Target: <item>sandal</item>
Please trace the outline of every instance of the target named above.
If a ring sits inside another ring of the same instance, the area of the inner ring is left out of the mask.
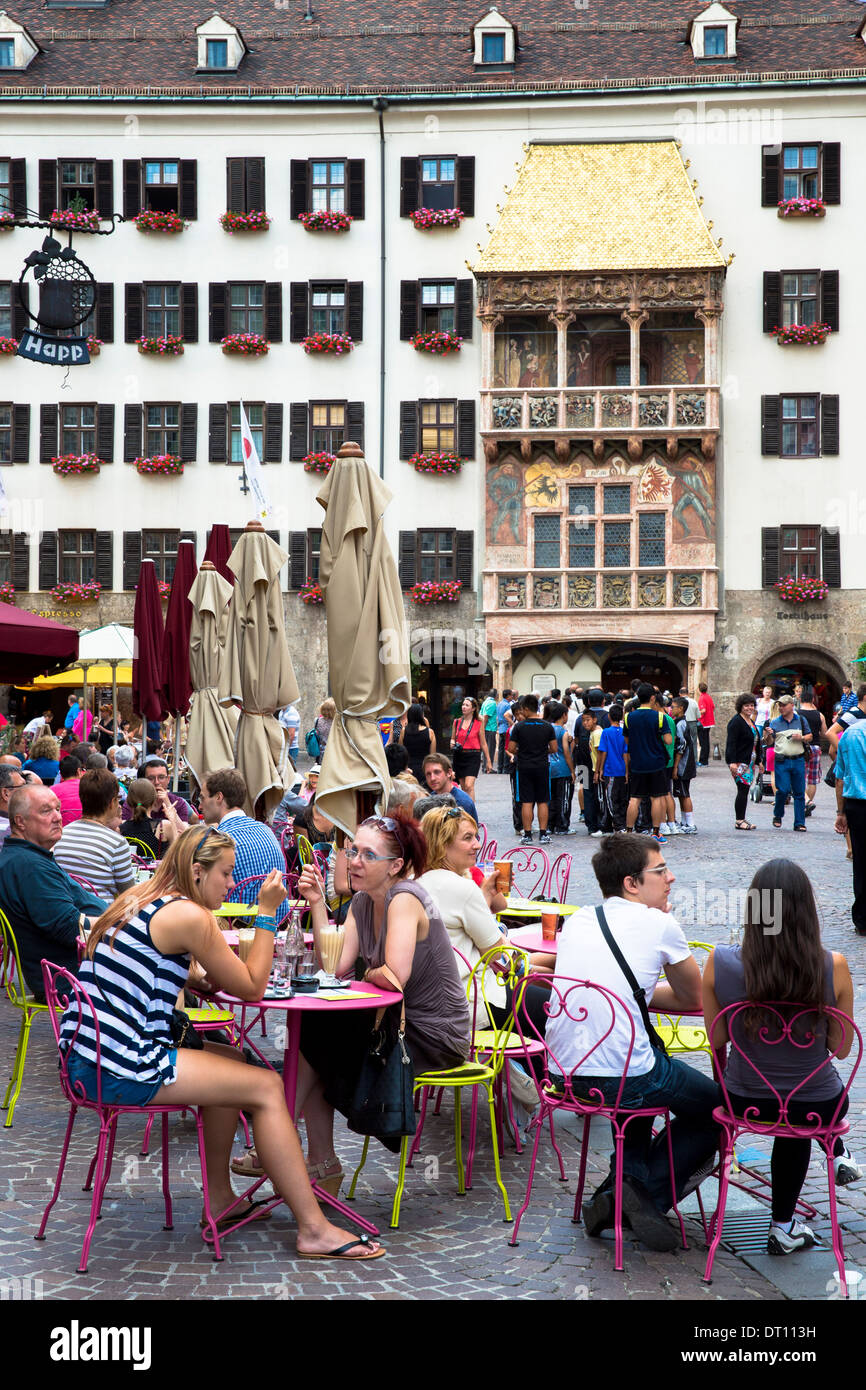
[[[358,1246],[365,1247],[370,1247],[370,1237],[363,1232],[360,1236],[329,1252],[319,1254],[296,1251],[298,1258],[315,1260],[330,1259],[339,1259],[360,1261],[378,1259],[386,1254],[385,1248],[380,1246],[377,1250],[367,1249],[363,1250],[362,1253],[354,1255],[347,1253]]]
[[[754,830],[758,827],[746,821],[735,821],[735,829],[749,831]]]
[[[310,1181],[333,1197],[337,1197],[344,1178],[344,1173],[339,1159],[334,1155],[331,1159],[316,1165],[307,1164],[307,1171]]]
[[[256,1208],[264,1206],[265,1200],[258,1202],[248,1201],[246,1205],[239,1208],[235,1207],[218,1218],[214,1222],[218,1230],[222,1230],[248,1217],[255,1211],[254,1220],[269,1220],[273,1212],[269,1210],[256,1211]],[[200,1226],[203,1230],[209,1225],[203,1215],[200,1221]]]
[[[782,828],[782,820],[773,819],[772,823],[775,828]]]
[[[807,833],[807,828],[804,823],[803,825],[795,825],[792,829],[796,832]]]
[[[259,1178],[265,1176],[264,1170],[258,1162],[258,1156],[254,1148],[246,1152],[239,1158],[232,1159],[230,1167],[232,1172],[248,1178]]]

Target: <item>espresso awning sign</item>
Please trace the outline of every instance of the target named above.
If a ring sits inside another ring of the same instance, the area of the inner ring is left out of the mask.
[[[64,367],[89,364],[91,360],[86,337],[61,338],[45,335],[36,331],[26,330],[19,342],[16,355],[35,361]]]

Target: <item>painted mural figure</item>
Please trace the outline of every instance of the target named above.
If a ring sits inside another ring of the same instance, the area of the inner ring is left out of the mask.
[[[489,533],[490,543],[518,544],[520,537],[520,521],[522,509],[522,482],[512,466],[504,465],[495,471],[491,470],[488,476],[488,495],[495,508],[490,524]],[[500,534],[504,528],[504,539]]]
[[[714,506],[713,499],[707,487],[703,473],[697,461],[690,460],[681,465],[668,465],[674,467],[682,492],[672,511],[672,520],[678,520],[683,529],[684,538],[693,534],[688,525],[685,514],[691,508],[702,528],[705,536],[709,539],[713,530],[712,514]]]

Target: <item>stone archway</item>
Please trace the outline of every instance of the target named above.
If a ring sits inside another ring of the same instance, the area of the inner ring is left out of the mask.
[[[772,651],[756,666],[744,673],[745,679],[744,690],[756,690],[763,684],[792,687],[798,677],[808,680],[818,691],[816,702],[826,717],[832,712],[832,706],[840,698],[842,681],[850,679],[837,657],[823,648],[812,644],[798,643]]]

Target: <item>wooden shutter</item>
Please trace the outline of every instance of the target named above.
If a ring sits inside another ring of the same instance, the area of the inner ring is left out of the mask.
[[[54,404],[41,404],[40,409],[40,442],[39,459],[40,463],[51,463],[53,457],[58,456],[58,406]]]
[[[282,403],[267,403],[264,409],[264,430],[263,449],[264,453],[263,462],[268,463],[278,463],[282,461],[284,408]]]
[[[839,396],[835,394],[821,396],[821,453],[825,455],[839,455]]]
[[[458,401],[457,453],[461,456],[468,459],[474,459],[476,450],[475,441],[476,430],[475,425],[476,416],[475,401]]]
[[[473,337],[474,323],[474,312],[473,287],[474,283],[472,279],[464,279],[456,281],[456,331],[464,339],[469,340]]]
[[[142,535],[140,530],[123,532],[123,566],[122,585],[124,590],[135,590],[138,581],[142,559]]]
[[[26,159],[11,159],[10,164],[10,193],[12,206],[11,210],[16,217],[25,218],[27,214],[26,169]]]
[[[348,160],[348,206],[347,210],[354,220],[363,220],[365,216],[365,161],[362,159]]]
[[[143,310],[144,288],[142,284],[128,283],[124,287],[124,334],[125,342],[130,343],[134,342],[143,335]]]
[[[308,335],[309,327],[309,285],[305,282],[292,282],[290,286],[290,341],[295,342],[300,342]]]
[[[179,195],[179,213],[182,218],[192,220],[197,219],[197,160],[181,160],[179,171],[180,190]]]
[[[416,533],[412,531],[399,531],[399,551],[398,570],[401,587],[405,590],[411,588],[416,581]]]
[[[228,284],[211,282],[209,286],[209,342],[219,342],[226,336],[227,328],[228,302]]]
[[[43,532],[39,547],[38,570],[38,589],[47,590],[53,588],[58,582],[58,535],[56,531]]]
[[[762,587],[770,588],[776,583],[780,576],[780,556],[779,527],[764,527],[761,531],[762,557]]]
[[[289,533],[290,574],[289,583],[290,590],[299,590],[306,581],[307,553],[307,535],[305,531]]]
[[[354,342],[361,342],[363,338],[363,282],[349,282],[347,286],[347,313],[346,317],[347,327],[347,332]]]
[[[27,592],[30,588],[30,546],[28,533],[15,533],[13,537],[12,550],[12,562],[11,569],[13,585],[17,593]]]
[[[197,343],[199,334],[198,329],[198,283],[183,283],[181,287],[181,332],[186,343]]]
[[[192,463],[196,462],[197,446],[197,417],[198,407],[195,402],[181,405],[180,455],[184,463]]]
[[[835,142],[824,144],[822,148],[822,193],[824,202],[829,205],[838,205],[841,201],[841,177],[840,144]]]
[[[308,451],[308,436],[309,412],[307,403],[293,403],[290,407],[290,461],[300,461],[305,457]]]
[[[103,591],[112,591],[114,587],[113,558],[113,532],[95,532],[95,578],[100,584]]]
[[[30,425],[30,404],[15,404],[12,408],[12,428],[11,457],[12,463],[29,463]]]
[[[821,273],[821,321],[827,323],[833,332],[837,332],[839,328],[839,270],[829,270]]]
[[[821,532],[822,554],[822,576],[830,588],[841,588],[841,573],[840,532],[839,528],[830,528],[822,527]]]
[[[56,159],[38,160],[38,211],[40,220],[48,220],[54,210],[58,205],[58,165]]]
[[[459,531],[455,532],[456,568],[455,576],[461,583],[463,590],[471,590],[473,586],[474,531]]]
[[[114,339],[114,283],[105,282],[96,284],[96,336],[106,343],[112,343]]]
[[[308,164],[306,160],[294,160],[290,161],[290,213],[291,219],[296,220],[308,210]]]
[[[11,289],[12,335],[19,340],[28,331],[30,323],[29,314],[29,285],[13,282]]]
[[[400,217],[407,217],[419,207],[419,162],[417,157],[401,157],[400,213]]]
[[[108,219],[112,218],[114,210],[113,172],[113,160],[96,160],[94,170],[94,183],[95,207],[101,218]]]
[[[363,452],[365,447],[365,411],[363,402],[348,402],[347,407],[347,439],[357,442]]]
[[[781,324],[781,274],[777,272],[763,272],[763,332],[767,333]]]
[[[413,280],[401,281],[400,290],[400,341],[409,341],[418,330],[418,305],[420,290],[420,282]]]
[[[99,458],[106,463],[111,463],[114,458],[114,442],[115,408],[114,404],[97,404],[96,451]]]
[[[781,404],[779,396],[764,395],[761,399],[761,452],[763,456],[779,456],[781,443]]]
[[[764,146],[762,152],[761,206],[777,206],[780,198],[781,164],[781,151],[779,146]]]
[[[209,463],[225,463],[228,459],[228,405],[221,403],[209,405]]]
[[[418,438],[419,434],[418,417],[418,403],[414,401],[400,403],[399,453],[400,459],[408,459],[418,451]]]
[[[136,404],[126,404],[124,408],[124,462],[130,463],[143,454],[143,406]]]
[[[250,157],[245,160],[245,185],[246,211],[265,211],[266,206],[265,183],[265,157]]]
[[[283,339],[282,312],[282,282],[271,282],[264,285],[264,307],[265,335],[270,343],[280,343]]]
[[[141,161],[137,159],[123,159],[123,215],[125,219],[131,219],[139,215],[141,211]]]
[[[226,206],[227,211],[242,213],[247,211],[245,204],[245,181],[244,170],[245,160],[241,158],[227,158],[227,183]]]
[[[457,178],[456,189],[457,205],[467,217],[473,217],[475,213],[475,157],[469,156],[459,158],[457,162]]]

